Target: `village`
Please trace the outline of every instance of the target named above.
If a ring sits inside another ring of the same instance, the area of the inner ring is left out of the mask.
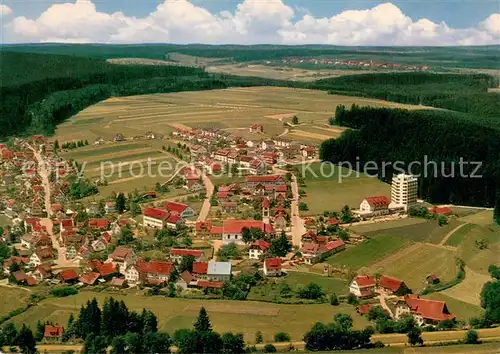
[[[427,65],[421,65],[423,66],[405,64],[384,62],[371,60],[351,60],[332,58],[302,58],[298,57],[296,58],[286,58],[276,62],[279,64],[287,64],[291,65],[304,64],[309,64],[336,67],[345,67],[369,69],[385,69],[396,70],[419,71],[427,71],[431,68]],[[266,61],[266,64],[272,64],[272,61]]]
[[[214,129],[175,130],[169,138],[178,143],[187,143],[191,158],[170,182],[183,185],[188,191],[205,194],[202,209],[198,214],[187,202],[163,201],[156,190],[139,195],[137,215],[133,217],[126,196],[121,193],[113,200],[94,202],[74,199],[70,191],[80,182],[74,179],[78,169],[59,156],[58,146],[43,136],[15,140],[12,146],[0,145],[2,185],[11,194],[1,200],[3,214],[13,223],[3,230],[2,241],[14,246],[12,255],[3,262],[4,281],[12,286],[38,286],[89,288],[97,286],[112,289],[142,289],[147,292],[179,297],[222,298],[229,287],[238,287],[241,274],[256,274],[274,285],[295,272],[309,272],[316,264],[324,268],[318,274],[327,278],[335,275],[335,271],[324,260],[366,241],[363,237],[350,232],[348,228],[354,224],[406,217],[410,207],[417,204],[417,177],[399,174],[392,179],[391,196],[368,196],[360,202],[359,209],[345,210],[325,216],[301,217],[297,170],[293,165],[317,159],[317,148],[282,139],[258,140],[263,126],[251,125],[248,132],[256,135],[256,139],[247,141]],[[408,288],[403,280],[381,274],[356,274],[349,282],[341,299],[354,304],[362,316],[378,305],[393,319],[397,320],[406,314],[411,314],[420,326],[435,325],[454,318],[443,301],[420,298]],[[235,176],[235,181],[214,185],[212,177],[218,174]],[[59,337],[63,328],[48,326],[48,336]],[[98,139],[94,144],[118,144],[126,138],[118,134],[112,143]],[[447,208],[434,208],[429,212],[441,215],[451,213]],[[150,132],[144,135],[146,139],[167,139]],[[431,273],[426,281],[433,285],[440,280]]]

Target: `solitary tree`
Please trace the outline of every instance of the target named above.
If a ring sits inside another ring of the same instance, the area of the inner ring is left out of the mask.
[[[263,336],[261,331],[257,331],[255,335],[255,341],[258,345],[259,344],[263,342]]]
[[[421,345],[423,344],[423,340],[421,336],[421,329],[418,327],[414,326],[407,332],[408,342],[409,344],[413,346],[419,344],[417,345]]]
[[[296,125],[299,124],[299,119],[298,117],[294,115],[292,119],[292,124]]]
[[[119,193],[116,198],[116,209],[120,214],[124,212],[126,207],[126,199],[123,193]]]
[[[203,306],[200,310],[199,315],[195,324],[194,325],[195,330],[199,332],[213,331],[212,330],[212,328],[211,323],[205,308]]]
[[[466,333],[465,338],[465,343],[468,344],[478,344],[479,342],[478,340],[479,336],[477,331],[473,329],[471,329]]]

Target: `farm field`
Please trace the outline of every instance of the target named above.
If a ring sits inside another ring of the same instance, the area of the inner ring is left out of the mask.
[[[470,215],[461,218],[459,219],[463,221],[464,222],[485,226],[487,226],[491,225],[493,218],[493,211],[491,210],[487,210],[483,211],[479,211],[478,213],[474,213]]]
[[[334,255],[327,259],[327,263],[337,266],[346,267],[350,269],[356,270],[363,267],[367,267],[402,248],[409,245],[411,241],[395,236],[390,236],[380,235],[382,236],[373,237],[357,246],[347,248],[346,250]]]
[[[438,221],[436,220],[426,220],[422,222],[407,225],[399,227],[394,227],[362,233],[367,236],[390,235],[402,237],[417,242],[427,242],[437,244],[450,232],[454,230],[457,226],[461,224],[461,221],[454,219],[450,219],[447,225],[439,226]]]
[[[385,221],[366,223],[368,224],[355,225],[350,228],[355,233],[363,235],[367,233],[373,232],[377,232],[394,228],[398,228],[402,227],[422,224],[426,222],[426,220],[419,218],[405,217],[407,218],[396,219],[398,220]]]
[[[499,256],[500,252],[500,226],[491,224],[488,226],[477,226],[473,228],[468,232],[462,236],[459,234],[456,238],[463,238],[458,247],[458,256],[464,260],[468,267],[481,274],[489,275],[487,270],[489,265],[493,264],[500,265],[500,260]]]
[[[302,199],[310,209],[302,214],[306,216],[321,214],[326,210],[331,211],[340,211],[344,205],[348,205],[352,208],[359,208],[359,205],[366,196],[390,195],[390,186],[375,178],[369,177],[346,168],[326,163],[316,162],[310,165],[306,164],[299,168],[299,172],[304,178],[306,187],[302,188],[307,193]]]
[[[416,243],[390,255],[362,270],[372,274],[378,273],[392,276],[404,280],[407,285],[416,293],[420,292],[426,285],[425,279],[430,274],[436,274],[440,279],[443,284],[456,278],[457,270],[454,251],[435,246],[420,243]]]
[[[334,307],[328,304],[306,305],[283,305],[250,301],[240,302],[228,300],[200,300],[159,297],[147,297],[140,295],[122,295],[98,293],[89,291],[65,298],[51,298],[42,301],[39,306],[34,307],[22,314],[13,318],[12,322],[18,325],[25,323],[33,328],[35,327],[37,320],[46,320],[61,324],[66,324],[70,313],[77,314],[81,305],[95,296],[101,305],[105,298],[111,296],[119,300],[123,300],[130,309],[138,311],[147,308],[154,312],[159,317],[159,328],[171,333],[180,328],[188,328],[192,326],[197,316],[201,306],[205,306],[209,315],[215,330],[222,333],[228,331],[243,333],[247,341],[253,341],[256,331],[262,331],[265,341],[271,342],[275,332],[284,331],[290,334],[293,340],[301,340],[304,333],[309,330],[316,321],[328,322],[332,320],[334,313],[348,313],[353,317],[355,327],[360,328],[368,325],[368,321],[356,313],[355,308],[349,305],[341,305]]]
[[[149,130],[166,135],[179,127],[217,127],[223,129],[241,129],[242,133],[247,130],[249,125],[259,123],[264,124],[264,135],[255,135],[256,139],[277,135],[285,131],[280,117],[298,115],[299,121],[318,124],[322,131],[339,103],[350,107],[352,104],[388,107],[404,107],[410,109],[422,109],[418,106],[404,105],[378,100],[335,95],[329,95],[324,91],[274,87],[253,87],[194,92],[183,92],[168,94],[158,94],[113,98],[104,101],[85,109],[58,127],[55,135],[60,142],[87,139],[92,143],[98,136],[110,141],[119,132],[127,138],[143,134]],[[339,134],[335,128],[331,128],[325,135],[333,137]]]
[[[0,286],[0,317],[4,316],[13,311],[26,305],[28,299],[30,295],[30,293],[27,289],[23,288],[14,288],[10,287]]]
[[[480,306],[480,293],[483,287],[486,282],[491,281],[491,276],[482,274],[476,272],[467,266],[465,268],[465,278],[462,282],[455,286],[440,292],[440,294],[446,295],[462,302],[470,304],[477,306]]]

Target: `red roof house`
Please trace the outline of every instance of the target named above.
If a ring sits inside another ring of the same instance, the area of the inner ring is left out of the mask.
[[[81,276],[79,279],[80,282],[87,285],[93,285],[99,277],[100,275],[99,273],[91,272],[92,273],[87,273]]]
[[[394,277],[393,277],[382,275],[379,280],[378,288],[382,290],[391,293],[395,293],[399,291],[401,289],[406,286],[403,281]]]
[[[279,258],[268,258],[264,260],[264,265],[263,269],[264,271],[264,275],[268,276],[272,276],[281,275],[282,268],[281,259]]]
[[[416,320],[419,325],[428,324],[437,324],[442,321],[447,320],[451,320],[455,318],[455,315],[450,313],[445,302],[441,301],[419,298],[418,295],[408,295],[404,297],[404,301],[397,302],[396,311],[396,316],[405,314],[409,312]]]
[[[63,326],[45,325],[44,336],[44,340],[48,342],[61,341],[62,341],[64,331],[64,327]]]
[[[64,269],[66,270],[62,270],[57,276],[62,282],[72,282],[78,280],[79,277],[75,269]]]

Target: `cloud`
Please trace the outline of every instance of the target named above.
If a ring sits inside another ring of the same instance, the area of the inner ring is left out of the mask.
[[[330,17],[316,17],[287,5],[281,0],[244,0],[238,4],[233,12],[227,11],[213,13],[186,0],[164,0],[152,13],[140,18],[127,16],[120,12],[110,13],[98,12],[92,0],[77,0],[73,3],[63,3],[52,5],[36,19],[30,19],[23,16],[13,19],[7,26],[11,34],[8,38],[18,42],[27,41],[126,43],[154,42],[185,43],[236,43],[240,44],[269,43],[291,44],[318,43],[342,45],[441,45],[486,44],[500,43],[500,14],[493,14],[473,28],[459,29],[450,28],[445,22],[435,23],[425,18],[414,21],[391,3],[385,3],[366,10],[348,10]]]
[[[11,8],[6,5],[2,4],[0,4],[0,18],[2,18],[11,15],[13,12]]]

